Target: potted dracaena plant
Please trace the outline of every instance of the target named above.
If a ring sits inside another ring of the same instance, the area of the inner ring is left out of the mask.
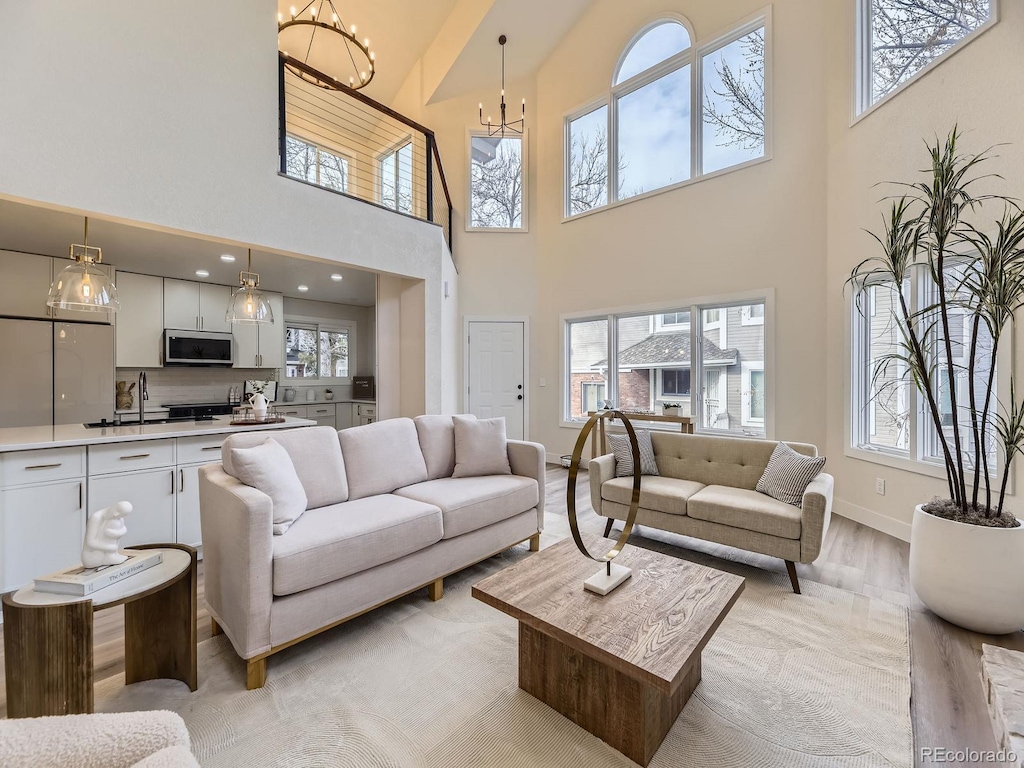
[[[891,402],[891,388],[912,385],[921,394],[921,411],[945,471],[946,495],[916,507],[913,517],[910,557],[911,583],[921,600],[935,613],[953,623],[978,632],[1000,634],[1024,628],[1024,526],[1004,507],[1013,459],[1024,450],[1024,404],[1017,400],[1011,375],[1008,387],[997,387],[996,359],[1000,349],[1011,349],[1014,313],[1024,305],[1024,214],[1010,198],[980,192],[978,183],[1000,177],[983,173],[983,165],[993,157],[988,151],[973,156],[960,150],[961,134],[955,126],[945,139],[928,146],[930,165],[919,182],[901,184],[904,193],[890,202],[883,235],[874,235],[881,252],[854,267],[848,282],[857,290],[857,308],[864,313],[865,286],[888,290],[893,308],[891,324],[896,336],[895,351],[872,360],[871,396]],[[919,300],[911,306],[909,285],[916,280]],[[991,221],[992,206],[999,207],[999,219]]]

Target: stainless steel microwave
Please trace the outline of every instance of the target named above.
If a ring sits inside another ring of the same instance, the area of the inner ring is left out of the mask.
[[[186,331],[166,329],[164,333],[163,366],[222,366],[229,367],[233,365],[233,336],[229,333],[193,331]]]

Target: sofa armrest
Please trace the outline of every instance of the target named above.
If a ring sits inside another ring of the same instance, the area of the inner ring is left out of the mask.
[[[189,736],[183,720],[177,714],[167,711],[144,711],[123,713],[72,715],[6,720],[0,721],[0,765],[10,768],[32,768],[55,765],[75,766],[102,765],[106,768],[129,768],[149,756],[171,746],[189,747]]]
[[[812,563],[820,554],[822,542],[830,524],[833,497],[834,479],[830,474],[822,472],[815,477],[805,490],[802,501],[801,542],[801,563]]]
[[[597,514],[602,515],[602,501],[601,488],[604,483],[614,478],[615,474],[616,462],[613,454],[607,454],[590,460],[588,466],[592,507]]]
[[[204,564],[204,582],[205,598],[213,615],[241,657],[248,659],[270,650],[270,614],[273,597],[273,511],[271,498],[257,489],[246,485],[226,473],[220,464],[212,464],[199,469],[200,508]]]
[[[546,469],[546,450],[542,444],[527,441],[507,440],[507,450],[510,466],[513,474],[535,479],[538,484],[538,532],[542,531],[544,526],[544,516]]]

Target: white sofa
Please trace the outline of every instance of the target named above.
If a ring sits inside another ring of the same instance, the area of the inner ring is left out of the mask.
[[[204,467],[200,473],[201,522],[204,546],[205,597],[217,632],[222,630],[248,665],[247,684],[251,690],[265,684],[267,657],[303,639],[427,585],[434,600],[442,597],[442,578],[526,540],[537,550],[543,524],[545,453],[540,444],[509,440],[506,447],[512,474],[477,477],[451,477],[456,463],[453,418],[432,415],[383,421],[338,432],[326,426],[268,433],[251,432],[232,435],[223,444],[222,463]],[[270,496],[237,480],[231,459],[233,449],[256,446],[272,436],[289,454],[307,497],[307,509],[282,536],[272,533],[273,511]]]
[[[834,478],[821,471],[805,489],[801,506],[792,506],[755,490],[777,443],[763,440],[660,432],[652,431],[651,437],[659,475],[643,476],[636,523],[784,559],[794,592],[801,592],[794,562],[811,563],[817,558],[830,521]],[[589,475],[593,510],[608,518],[604,536],[610,535],[613,519],[626,520],[632,495],[633,477],[616,477],[613,453],[590,460]],[[786,443],[798,453],[816,457],[818,449],[810,444]]]

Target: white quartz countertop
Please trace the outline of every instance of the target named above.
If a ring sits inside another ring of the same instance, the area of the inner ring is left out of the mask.
[[[322,398],[310,401],[303,398],[297,398],[291,401],[286,401],[280,398],[273,402],[273,406],[278,408],[311,405],[344,404],[356,404],[375,405],[377,401],[370,399],[339,399],[329,400]]]
[[[49,426],[0,428],[0,452],[4,452],[137,441],[164,438],[173,438],[250,431],[316,426],[316,421],[286,416],[285,421],[279,423],[244,426],[230,425],[231,416],[220,416],[208,421],[188,421],[165,424],[154,424],[93,428],[87,428],[80,424]]]

